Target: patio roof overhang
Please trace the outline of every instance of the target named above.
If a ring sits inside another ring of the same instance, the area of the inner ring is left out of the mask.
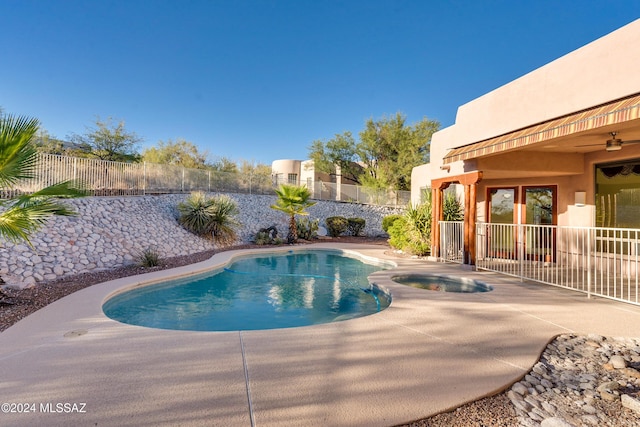
[[[551,140],[589,131],[621,124],[640,119],[640,93],[631,96],[577,112],[502,135],[453,149],[444,156],[444,164],[507,152],[547,142]]]

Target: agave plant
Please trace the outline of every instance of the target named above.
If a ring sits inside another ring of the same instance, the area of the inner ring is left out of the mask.
[[[85,192],[75,183],[71,181],[65,181],[50,186],[30,194],[25,194],[6,200],[0,201],[0,207],[4,208],[0,216],[0,237],[14,242],[25,241],[30,244],[29,237],[41,228],[52,215],[60,215],[64,216],[75,215],[74,211],[55,200],[59,198],[68,198],[84,196]],[[18,182],[36,178],[37,151],[32,141],[40,126],[37,119],[19,116],[5,115],[0,115],[0,190],[12,190]]]
[[[178,219],[180,223],[188,230],[199,236],[212,240],[219,246],[227,246],[233,244],[237,239],[237,234],[236,230],[240,225],[236,218],[239,212],[236,202],[230,197],[226,195],[221,195],[214,197],[207,197],[203,192],[194,192],[187,198],[185,202],[178,204],[178,210],[180,215]]]
[[[305,209],[317,203],[310,200],[311,194],[308,188],[301,186],[302,187],[286,184],[282,184],[276,191],[278,198],[277,202],[270,208],[284,212],[290,216],[289,227],[287,238],[287,243],[295,243],[298,239],[295,215],[308,215]]]

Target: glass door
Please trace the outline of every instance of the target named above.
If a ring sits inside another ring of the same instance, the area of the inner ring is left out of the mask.
[[[523,202],[524,206],[522,223],[527,225],[525,239],[525,258],[532,260],[550,262],[555,258],[555,229],[547,226],[556,225],[556,186],[537,186],[535,187],[523,187]]]
[[[488,222],[492,224],[490,227],[490,234],[488,237],[488,250],[489,256],[497,258],[516,259],[516,237],[514,224],[517,222],[516,210],[517,202],[516,197],[517,195],[516,188],[490,188],[488,191]]]

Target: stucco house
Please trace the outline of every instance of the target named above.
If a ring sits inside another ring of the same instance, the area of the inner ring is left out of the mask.
[[[331,174],[320,171],[315,167],[313,160],[308,160],[280,159],[272,162],[272,180],[274,185],[284,184],[303,185],[307,187],[312,193],[312,198],[327,200],[345,200],[358,199],[356,192],[357,183],[347,177],[342,175],[338,166],[336,168],[336,173]]]
[[[504,264],[517,264],[522,271],[537,262],[548,267],[565,267],[573,262],[584,263],[585,274],[597,274],[590,256],[599,252],[598,268],[611,268],[630,279],[637,271],[637,254],[640,250],[640,241],[634,231],[640,230],[640,29],[639,19],[458,108],[455,124],[434,134],[431,143],[431,163],[414,168],[412,175],[412,201],[418,202],[422,188],[431,187],[433,208],[432,255],[445,258],[450,256],[453,236],[440,222],[442,191],[453,183],[464,186],[465,219],[460,233],[461,246],[454,257],[467,264],[495,265],[500,260]],[[567,233],[570,228],[576,239],[572,244]],[[638,302],[636,281],[634,299]],[[579,228],[588,231],[573,233]]]

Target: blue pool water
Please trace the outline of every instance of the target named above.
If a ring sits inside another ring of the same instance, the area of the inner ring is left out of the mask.
[[[368,282],[367,276],[386,267],[368,264],[335,251],[315,250],[245,257],[238,259],[224,268],[200,275],[135,289],[119,294],[108,300],[103,306],[104,313],[112,319],[129,324],[164,329],[203,331],[226,331],[267,329],[303,326],[340,321],[372,314],[389,307],[390,297]]]

